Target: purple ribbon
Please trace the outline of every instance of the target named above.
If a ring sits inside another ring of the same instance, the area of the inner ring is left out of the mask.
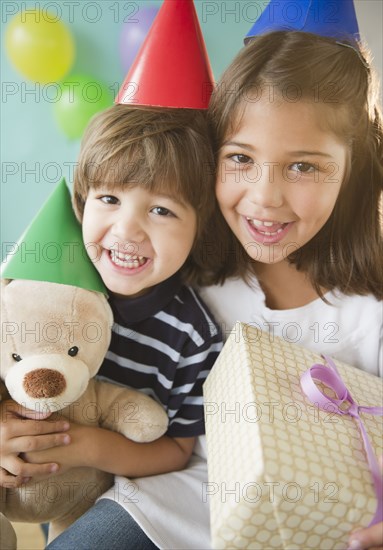
[[[375,514],[369,525],[369,527],[379,522],[383,521],[383,481],[379,466],[367,433],[362,420],[359,415],[359,411],[374,415],[383,415],[383,407],[370,407],[360,406],[355,402],[340,376],[340,375],[333,361],[330,357],[323,355],[323,357],[328,366],[321,364],[316,364],[301,375],[301,386],[303,391],[310,400],[320,408],[329,411],[328,406],[330,402],[334,407],[334,413],[345,415],[349,415],[355,419],[361,432],[371,474],[377,499],[377,506]],[[323,383],[336,392],[337,399],[324,395],[316,385],[314,379]],[[347,404],[346,410],[341,409],[342,404]]]

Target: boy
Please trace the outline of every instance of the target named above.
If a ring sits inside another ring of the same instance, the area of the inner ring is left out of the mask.
[[[163,55],[164,65],[153,59],[148,70],[138,71],[144,80],[136,84],[139,96],[131,107],[123,94],[117,99],[119,103],[93,119],[84,137],[74,184],[74,206],[83,227],[83,235],[88,254],[110,292],[110,303],[115,316],[111,346],[100,372],[106,378],[144,391],[164,405],[169,417],[169,431],[157,441],[146,444],[138,444],[107,430],[71,424],[66,436],[54,440],[46,422],[40,421],[40,433],[45,433],[36,452],[24,454],[27,463],[17,473],[23,477],[38,473],[47,473],[51,464],[60,464],[60,471],[76,466],[92,466],[122,476],[136,478],[184,469],[191,456],[197,436],[204,434],[202,385],[222,346],[221,332],[201,300],[189,284],[208,284],[216,262],[215,258],[205,252],[206,241],[211,240],[209,226],[216,230],[215,217],[217,211],[214,190],[213,157],[205,114],[212,85],[210,70],[205,51],[201,51],[201,35],[192,2],[165,2],[145,44],[157,55],[162,43],[150,45],[150,37],[162,36],[157,25],[182,25],[182,31],[173,34],[185,44],[171,47],[173,54],[183,56],[182,63],[172,62],[167,51]],[[84,516],[51,544],[51,548],[123,548],[154,547],[149,537],[160,545],[161,534],[154,533],[149,521],[157,513],[145,491],[138,486],[139,498],[130,500],[132,484],[120,479],[114,487],[114,497],[103,498]],[[179,82],[169,86],[159,103],[154,96],[158,93],[158,83],[144,81],[161,67],[165,69],[177,67]],[[201,480],[197,473],[199,461],[205,464],[200,470],[206,475],[205,457],[194,455],[189,473],[195,493],[201,490]],[[164,497],[161,505],[173,506],[160,522],[166,527],[180,511]],[[9,440],[5,446],[17,452],[20,430],[8,428]],[[168,476],[155,476],[153,484],[164,478],[157,494],[162,497],[169,486]],[[133,518],[123,510],[136,501],[139,505]],[[194,37],[184,32],[188,25],[193,29]],[[184,60],[187,52],[195,70]],[[117,520],[119,533],[124,533],[123,541],[117,535]],[[198,93],[190,95],[197,83]]]

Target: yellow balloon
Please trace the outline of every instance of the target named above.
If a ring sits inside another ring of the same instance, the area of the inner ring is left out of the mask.
[[[10,60],[18,71],[25,77],[31,80],[42,83],[60,81],[70,69],[74,59],[75,48],[73,37],[65,24],[58,20],[54,15],[42,10],[33,10],[25,12],[21,11],[12,18],[7,27],[5,35],[5,47]]]

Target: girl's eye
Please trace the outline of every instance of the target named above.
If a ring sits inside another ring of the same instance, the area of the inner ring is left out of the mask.
[[[298,162],[291,165],[290,168],[291,169],[297,172],[304,173],[311,173],[315,171],[316,167],[312,164],[304,162]]]
[[[164,207],[159,206],[157,207],[152,208],[151,212],[152,212],[157,215],[162,216],[174,216],[174,214],[168,209]]]
[[[104,196],[100,196],[99,199],[100,201],[106,204],[110,204],[112,205],[119,204],[119,200],[117,197],[110,195],[102,195]]]
[[[230,155],[230,159],[239,164],[248,164],[251,162],[251,158],[249,156],[242,154],[233,154],[235,155]]]

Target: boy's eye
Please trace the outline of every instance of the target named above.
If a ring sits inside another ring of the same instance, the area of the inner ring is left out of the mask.
[[[291,165],[290,164],[290,169],[302,173],[310,173],[314,171],[316,169],[314,165],[309,163],[303,162],[298,162]]]
[[[157,207],[152,208],[151,212],[152,212],[157,215],[162,216],[174,216],[173,212],[172,212],[168,209],[164,207],[159,206]]]
[[[251,162],[251,158],[249,156],[242,154],[233,154],[235,155],[230,155],[230,159],[239,164],[248,164]]]
[[[106,204],[110,204],[114,205],[115,204],[119,204],[119,200],[117,197],[110,195],[105,195],[98,197],[100,201]]]

